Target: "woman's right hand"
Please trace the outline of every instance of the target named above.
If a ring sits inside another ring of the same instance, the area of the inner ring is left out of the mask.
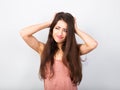
[[[57,13],[56,12],[49,22],[50,24],[51,25],[53,21],[54,20]]]

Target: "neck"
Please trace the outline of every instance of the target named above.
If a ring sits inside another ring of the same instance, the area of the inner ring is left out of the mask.
[[[62,48],[62,42],[61,44],[57,44],[58,47],[61,52]]]

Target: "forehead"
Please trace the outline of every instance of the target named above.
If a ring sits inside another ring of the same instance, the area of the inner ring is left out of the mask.
[[[67,30],[67,23],[65,21],[61,20],[59,20],[55,26],[58,26],[62,28],[66,28]]]

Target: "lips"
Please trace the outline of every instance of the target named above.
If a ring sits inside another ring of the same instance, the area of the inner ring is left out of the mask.
[[[57,38],[59,39],[63,39],[63,38],[60,34],[60,37],[58,34]]]

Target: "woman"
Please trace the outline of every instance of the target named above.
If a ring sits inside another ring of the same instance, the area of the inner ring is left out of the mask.
[[[77,85],[79,85],[82,79],[82,68],[80,56],[88,53],[97,47],[97,42],[89,35],[84,32],[81,31],[77,26],[75,19],[70,13],[60,12],[54,16],[53,20],[40,24],[34,25],[27,27],[20,31],[20,34],[26,43],[32,48],[40,54],[41,58],[40,68],[39,73],[42,79],[44,79],[44,89],[47,90],[77,90]],[[33,35],[35,33],[46,28],[50,28],[47,42],[45,44],[37,40]],[[85,42],[82,44],[77,44],[75,37],[75,33]]]

